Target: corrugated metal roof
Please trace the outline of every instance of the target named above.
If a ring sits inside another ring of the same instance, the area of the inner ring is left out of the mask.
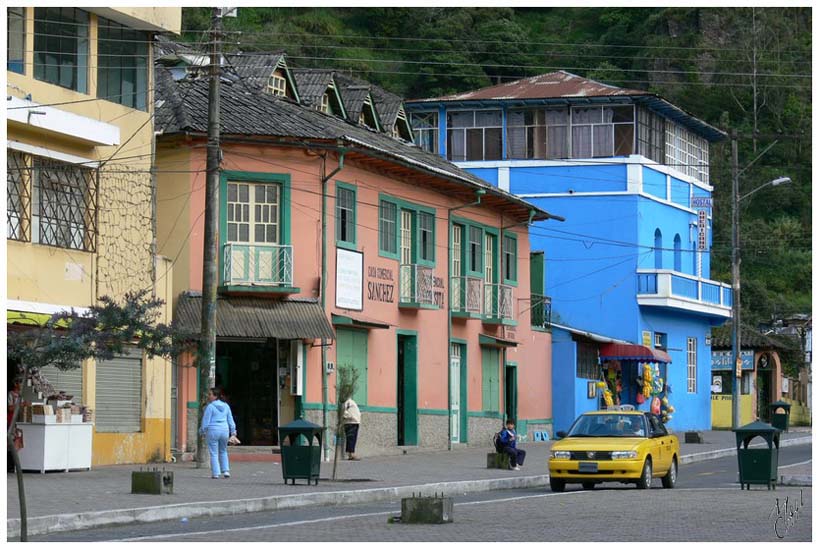
[[[216,325],[216,337],[247,338],[269,338],[292,339],[316,338],[335,339],[334,332],[323,311],[316,301],[301,299],[278,300],[252,297],[219,296],[217,300]],[[174,318],[180,329],[187,333],[198,334],[201,330],[201,318],[202,298],[199,294],[183,293],[178,300]]]
[[[741,324],[742,328],[740,332],[741,338],[741,349],[772,350],[799,349],[799,343],[787,336],[769,335],[762,334],[753,327]],[[721,326],[712,328],[712,339],[711,348],[714,350],[724,350],[732,348],[732,324],[729,322]]]
[[[491,100],[534,99],[555,98],[653,95],[649,92],[640,90],[621,88],[581,77],[565,71],[557,71],[467,92],[433,98],[421,99],[412,101],[425,102]]]

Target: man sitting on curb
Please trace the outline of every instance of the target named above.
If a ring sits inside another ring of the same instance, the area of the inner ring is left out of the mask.
[[[501,431],[499,439],[502,447],[501,452],[508,454],[510,457],[510,470],[520,470],[524,462],[526,451],[516,448],[516,436],[514,420],[508,419],[506,423],[506,428]]]

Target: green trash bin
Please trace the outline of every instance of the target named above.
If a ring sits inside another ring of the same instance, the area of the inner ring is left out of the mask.
[[[772,403],[769,407],[772,426],[780,429],[783,431],[788,432],[791,404],[783,401],[779,401]],[[781,408],[783,412],[776,412]]]
[[[282,474],[286,485],[289,479],[295,484],[295,479],[306,479],[309,485],[312,480],[318,486],[320,470],[322,443],[322,427],[302,419],[298,419],[288,424],[278,428],[281,451]]]
[[[751,484],[767,485],[768,490],[775,487],[777,478],[779,443],[781,430],[763,422],[757,421],[732,430],[736,433],[739,480],[741,490],[745,484],[747,491]],[[767,445],[763,448],[749,448],[751,441],[757,437],[762,438]]]

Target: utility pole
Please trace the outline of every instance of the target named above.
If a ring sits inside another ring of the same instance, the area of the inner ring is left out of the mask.
[[[740,269],[739,246],[739,182],[737,134],[733,131],[731,135],[732,159],[732,256],[732,363],[732,429],[739,428],[739,383],[738,379],[742,365],[740,355],[741,340],[740,323]]]
[[[201,329],[198,354],[199,384],[199,403],[198,428],[202,428],[202,420],[209,390],[215,383],[216,312],[217,300],[217,271],[218,223],[220,167],[220,97],[221,29],[222,24],[220,8],[213,8],[212,17],[209,94],[208,128],[204,230]],[[198,435],[196,458],[198,468],[206,467],[208,460],[204,435]]]

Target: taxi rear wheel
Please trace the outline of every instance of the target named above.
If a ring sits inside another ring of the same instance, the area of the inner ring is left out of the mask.
[[[652,479],[652,465],[651,460],[647,458],[644,465],[640,478],[637,483],[637,489],[649,489],[651,485]]]
[[[663,487],[669,489],[674,488],[676,484],[678,467],[677,462],[677,458],[673,458],[670,468],[666,475],[662,479]]]
[[[550,478],[550,487],[553,492],[559,493],[565,490],[566,483],[561,480]]]

